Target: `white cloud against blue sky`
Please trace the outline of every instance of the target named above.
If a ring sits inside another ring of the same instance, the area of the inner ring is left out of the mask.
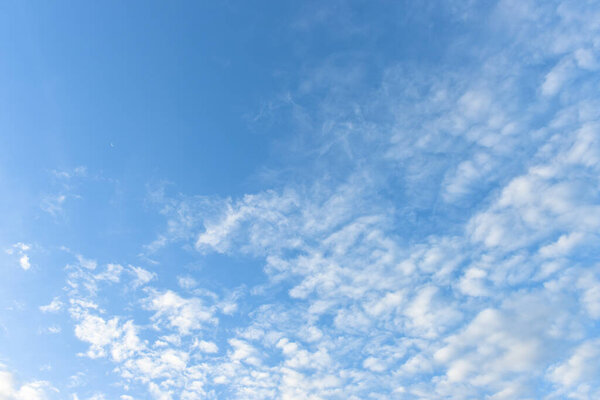
[[[0,191],[0,261],[0,400],[373,399],[595,399],[600,397],[600,250],[600,2],[519,0],[427,2],[275,2],[78,4],[8,3],[0,17]]]

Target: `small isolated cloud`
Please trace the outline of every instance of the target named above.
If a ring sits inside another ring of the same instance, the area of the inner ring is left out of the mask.
[[[51,326],[39,329],[38,333],[43,334],[58,334],[62,332],[62,328],[58,325],[51,325]]]
[[[128,268],[129,271],[134,277],[132,284],[134,288],[140,287],[145,285],[157,277],[156,273],[152,272],[140,267],[130,266]]]
[[[45,197],[42,201],[41,207],[43,211],[47,212],[53,216],[57,216],[63,212],[63,206],[67,199],[67,196],[63,194],[56,195],[50,195]]]
[[[53,170],[52,173],[56,178],[68,180],[72,178],[79,177],[83,177],[87,176],[87,167],[83,166],[78,166],[76,167],[71,169],[61,170]]]
[[[39,307],[40,311],[44,312],[45,313],[52,313],[57,312],[61,310],[64,304],[63,303],[58,297],[55,297],[49,304],[42,306]]]
[[[14,244],[11,249],[7,249],[6,252],[9,254],[13,254],[14,250],[12,249],[16,249],[16,250],[21,252],[25,252],[31,249],[31,245],[20,242]]]
[[[16,255],[18,258],[18,263],[20,267],[24,270],[28,270],[31,268],[31,264],[30,259],[27,253],[31,248],[32,245],[19,242],[15,244],[10,248],[6,249],[5,252],[10,255]]]
[[[178,284],[181,288],[185,289],[189,289],[193,288],[198,285],[197,284],[196,280],[193,278],[189,276],[180,276],[182,277],[178,277]]]
[[[55,184],[59,186],[54,193],[48,194],[42,198],[40,206],[42,210],[55,217],[63,215],[65,206],[68,200],[81,198],[81,196],[73,192],[74,178],[85,178],[87,175],[87,168],[84,166],[79,166],[71,169],[59,170],[50,171],[53,176]]]
[[[19,259],[19,265],[20,265],[22,269],[27,270],[29,269],[31,265],[29,259],[28,255],[24,254]]]

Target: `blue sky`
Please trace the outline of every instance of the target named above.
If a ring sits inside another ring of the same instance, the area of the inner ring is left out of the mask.
[[[600,3],[596,0],[435,1],[126,2],[4,2],[0,8],[0,400],[265,399],[600,399],[600,250]]]

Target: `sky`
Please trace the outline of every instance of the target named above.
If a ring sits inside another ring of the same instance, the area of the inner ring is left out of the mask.
[[[337,1],[153,1],[53,2],[8,0],[0,5],[0,400],[105,400],[280,399],[285,400],[600,399],[600,2],[596,0]]]

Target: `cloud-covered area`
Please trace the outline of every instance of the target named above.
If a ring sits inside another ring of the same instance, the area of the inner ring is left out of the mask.
[[[364,65],[339,62],[333,57],[307,69],[295,87],[266,103],[252,120],[256,129],[286,118],[292,132],[276,146],[280,159],[277,167],[266,166],[258,189],[242,194],[169,193],[163,185],[150,190],[144,206],[157,208],[164,223],[133,251],[134,259],[107,253],[95,260],[65,248],[58,250],[69,261],[54,272],[61,277],[53,293],[33,307],[47,321],[60,321],[59,335],[72,335],[71,356],[90,368],[100,368],[111,391],[85,392],[85,374],[19,384],[9,369],[0,370],[0,400],[68,398],[79,399],[252,399],[600,399],[600,268],[600,74],[600,4],[596,1],[500,1],[494,2],[449,2],[434,14],[452,26],[469,26],[473,29],[455,32],[448,52],[455,55],[437,63],[394,60],[379,66],[377,84],[361,86]],[[294,25],[298,31],[318,29],[323,19],[345,24],[339,35],[369,35],[338,5],[310,11]],[[45,266],[30,263],[28,251],[41,249],[19,242],[6,248],[13,266],[30,275]],[[420,14],[412,9],[426,5],[405,4],[403,9],[412,23],[434,23],[432,10]],[[66,202],[51,203],[46,197],[41,206],[54,216],[69,213]],[[185,269],[170,258],[180,250],[202,267]],[[243,264],[237,271],[226,266]]]

